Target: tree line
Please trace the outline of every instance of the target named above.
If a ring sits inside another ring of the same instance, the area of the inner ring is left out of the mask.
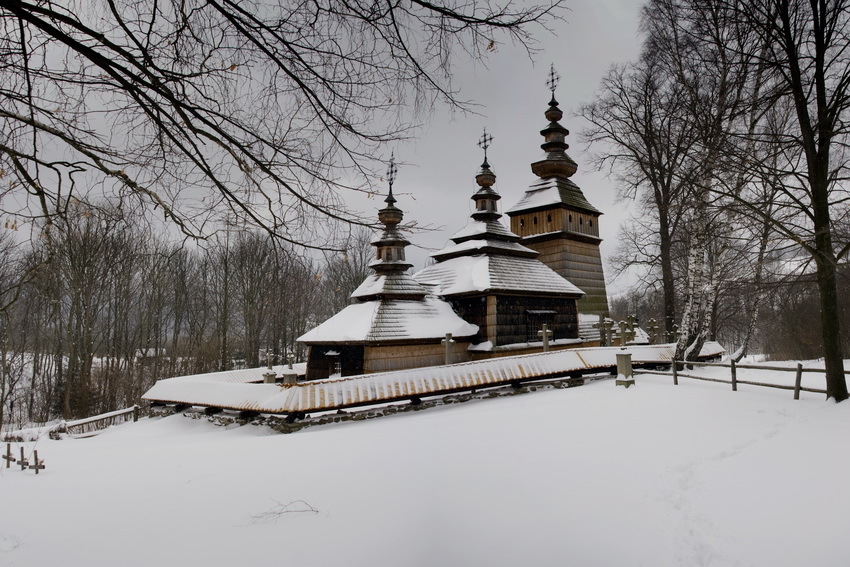
[[[276,364],[283,364],[291,353],[300,361],[306,353],[294,339],[347,304],[349,295],[366,276],[373,253],[368,232],[355,232],[343,252],[312,256],[257,229],[231,227],[202,242],[180,243],[155,231],[143,217],[109,206],[95,208],[79,205],[52,225],[51,239],[15,242],[9,230],[0,242],[0,264],[4,281],[24,281],[6,289],[0,314],[0,423],[43,422],[56,417],[80,417],[131,405],[159,378],[265,364],[268,351]]]
[[[844,376],[842,338],[841,272],[850,251],[848,172],[848,123],[850,107],[850,5],[847,1],[767,0],[649,0],[642,9],[643,47],[638,60],[613,67],[604,79],[596,98],[580,110],[590,124],[586,136],[598,149],[598,162],[617,174],[624,198],[635,200],[638,211],[622,231],[618,268],[633,270],[641,277],[640,294],[658,307],[657,314],[667,332],[676,331],[678,359],[698,353],[706,339],[719,335],[724,324],[736,357],[744,356],[758,330],[785,316],[783,301],[796,297],[799,305],[815,300],[817,319],[806,328],[806,319],[795,321],[811,344],[813,335],[826,365],[828,395],[839,402],[848,396]],[[798,293],[801,287],[811,291],[805,298]]]

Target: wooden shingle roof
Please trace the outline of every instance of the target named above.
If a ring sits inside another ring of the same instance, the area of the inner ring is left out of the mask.
[[[300,336],[297,340],[306,344],[347,343],[361,343],[404,340],[443,339],[448,332],[457,337],[469,337],[478,333],[478,327],[465,321],[456,314],[448,303],[436,297],[430,295],[420,300],[385,299],[361,302],[350,305],[320,325]]]
[[[588,202],[581,190],[576,184],[566,177],[553,177],[545,179],[541,179],[531,185],[519,202],[505,212],[510,216],[526,213],[555,206],[564,207],[596,214],[603,214]]]
[[[418,282],[436,285],[435,293],[445,297],[481,292],[507,292],[540,294],[579,298],[584,292],[535,258],[497,254],[477,254],[475,255],[454,257],[432,265],[413,275]]]

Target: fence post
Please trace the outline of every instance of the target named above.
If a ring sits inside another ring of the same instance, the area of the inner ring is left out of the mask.
[[[802,368],[802,364],[798,362],[796,373],[794,393],[794,399],[799,400],[801,388]]]
[[[133,421],[136,422],[138,421],[140,412],[140,406],[138,405],[134,405],[133,410]]]
[[[731,360],[731,377],[732,389],[733,391],[737,391],[737,381],[736,362],[733,360]]]
[[[671,367],[672,370],[673,382],[674,385],[678,385],[677,366],[677,362],[674,357]]]

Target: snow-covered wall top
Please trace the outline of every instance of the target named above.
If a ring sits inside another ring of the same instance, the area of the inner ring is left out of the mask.
[[[433,394],[455,390],[507,383],[512,381],[566,375],[572,372],[615,366],[617,353],[631,353],[634,362],[664,362],[672,360],[676,344],[660,345],[631,346],[624,349],[617,347],[604,347],[566,350],[407,370],[311,381],[285,385],[273,384],[249,384],[218,380],[205,380],[203,375],[198,375],[160,380],[142,397],[146,400],[282,414],[301,412],[313,412]],[[702,357],[718,356],[725,351],[717,342],[707,342],[701,353]]]

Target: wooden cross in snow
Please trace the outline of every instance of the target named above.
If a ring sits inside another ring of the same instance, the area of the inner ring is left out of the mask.
[[[34,464],[29,465],[29,469],[34,469],[36,474],[38,474],[40,470],[45,469],[44,462],[39,460],[37,450],[34,450]]]
[[[24,453],[24,449],[22,446],[20,449],[20,457],[19,461],[18,461],[22,471],[26,469],[29,464],[29,463],[25,458]]]
[[[7,443],[7,445],[6,454],[1,457],[6,461],[6,468],[10,468],[11,463],[17,461],[17,459],[11,455],[11,447],[10,443]]]

